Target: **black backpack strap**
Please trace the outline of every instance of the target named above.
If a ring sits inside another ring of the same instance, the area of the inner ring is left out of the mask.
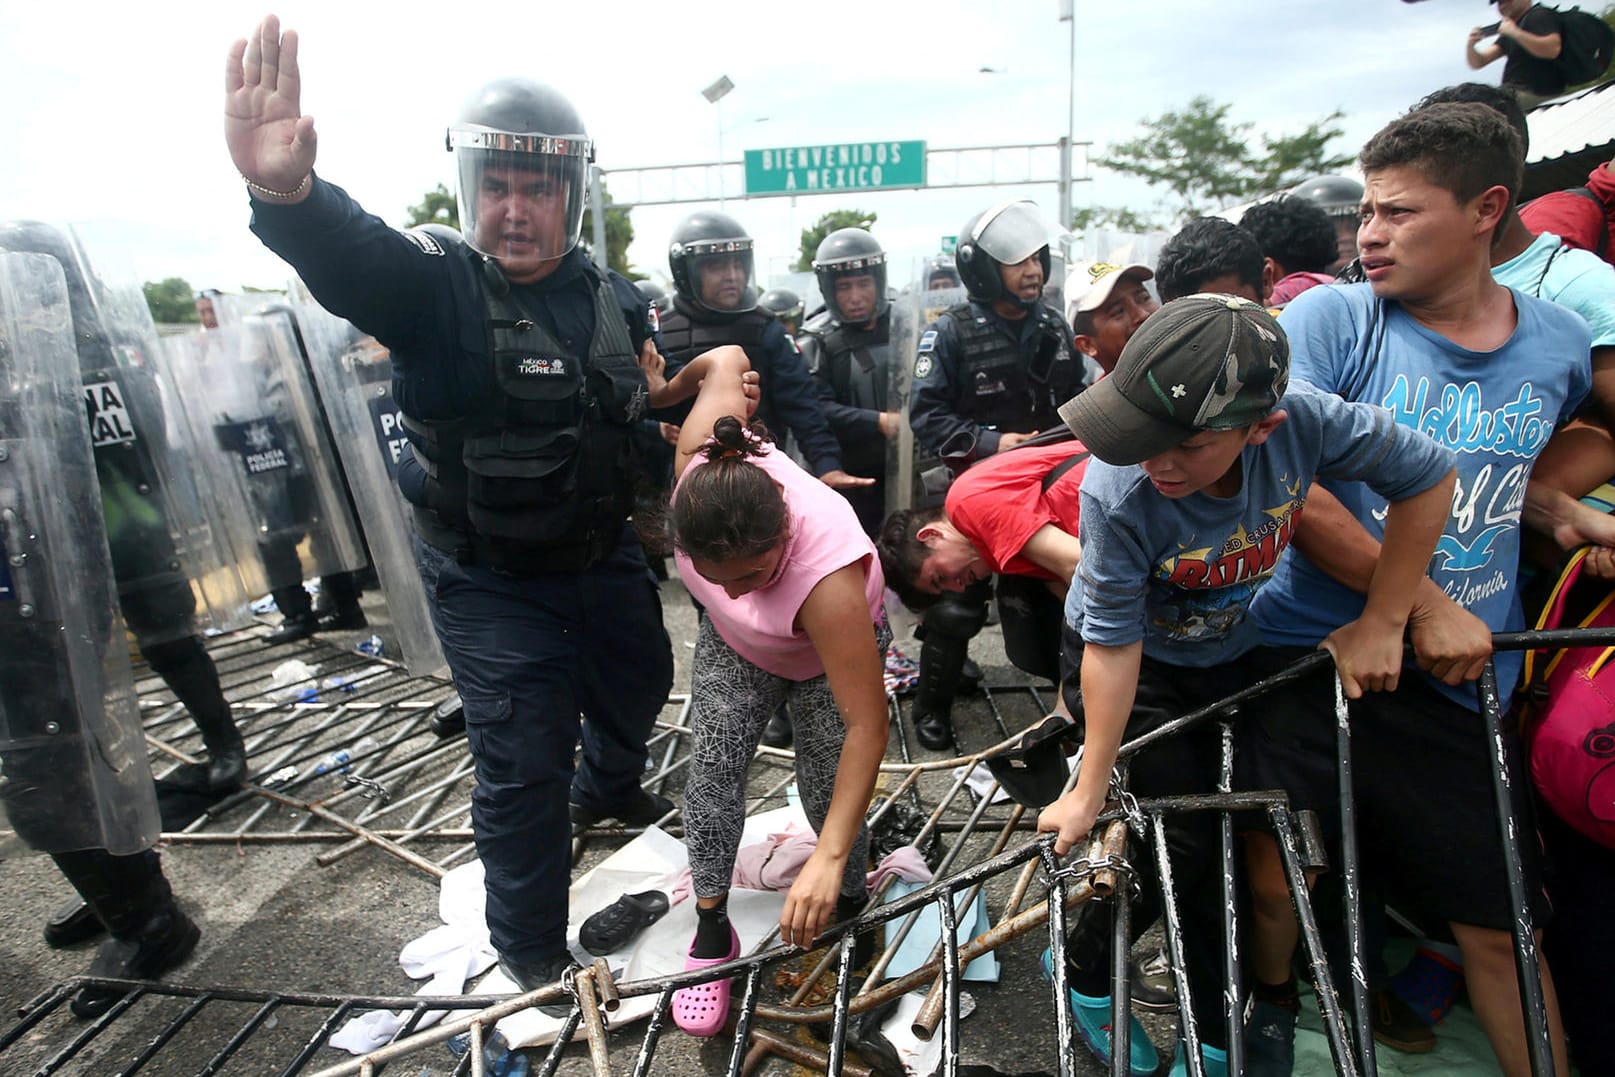
[[[1041,491],[1046,494],[1056,482],[1079,464],[1087,460],[1091,455],[1090,451],[1084,450],[1058,464],[1045,475],[1041,482]]]
[[[1375,296],[1369,322],[1364,335],[1364,357],[1356,377],[1348,389],[1338,394],[1347,401],[1360,401],[1378,361],[1383,347],[1386,330],[1385,299]]]

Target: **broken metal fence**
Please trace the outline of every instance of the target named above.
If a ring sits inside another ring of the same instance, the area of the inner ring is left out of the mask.
[[[1218,793],[1136,800],[1122,787],[1088,843],[1060,862],[1048,837],[1014,842],[1034,821],[1023,807],[968,792],[969,770],[990,748],[952,760],[912,762],[897,700],[890,700],[899,761],[883,764],[885,800],[870,817],[872,827],[899,802],[920,809],[925,819],[912,844],[947,834],[933,883],[888,903],[878,891],[860,917],[827,933],[832,944],[815,960],[793,947],[769,945],[726,965],[658,979],[616,984],[602,959],[558,984],[518,997],[343,996],[142,983],[103,1016],[87,1023],[67,1019],[65,1003],[80,986],[115,982],[79,977],[59,985],[21,1007],[19,1023],[0,1037],[0,1065],[39,1074],[65,1072],[107,1030],[137,1021],[146,1041],[116,1072],[175,1072],[167,1055],[187,1031],[212,1026],[190,1050],[197,1072],[216,1073],[292,1014],[303,1035],[278,1032],[284,1048],[262,1072],[307,1074],[331,1033],[350,1017],[378,1008],[409,1014],[391,1044],[318,1071],[319,1077],[371,1073],[466,1033],[470,1045],[453,1072],[482,1074],[484,1041],[499,1019],[537,1004],[571,999],[571,1013],[535,1073],[554,1074],[579,1031],[592,1072],[650,1074],[676,989],[731,976],[741,986],[726,1072],[748,1073],[770,1054],[833,1074],[876,1072],[848,1053],[851,1021],[912,991],[927,991],[912,1028],[921,1040],[940,1034],[941,1075],[957,1072],[962,970],[974,959],[1040,929],[1049,937],[1056,1060],[1061,1077],[1079,1072],[1064,955],[1068,913],[1093,898],[1110,897],[1114,945],[1112,1073],[1129,1073],[1130,922],[1128,844],[1154,859],[1163,893],[1165,940],[1179,1000],[1181,1036],[1190,1074],[1204,1075],[1183,956],[1182,927],[1162,820],[1181,812],[1220,814],[1230,1072],[1240,1073],[1243,1007],[1235,914],[1234,814],[1263,812],[1277,839],[1337,1073],[1376,1073],[1357,895],[1349,720],[1337,683],[1337,725],[1352,1014],[1340,1004],[1304,874],[1323,860],[1315,829],[1276,792],[1231,792],[1233,721],[1242,706],[1329,661],[1321,651],[1290,669],[1123,745],[1122,759],[1201,722],[1221,722],[1222,755]],[[371,846],[435,877],[472,852],[469,823],[470,764],[461,738],[439,739],[425,723],[453,689],[444,679],[409,677],[399,668],[364,657],[310,649],[323,666],[308,685],[321,699],[286,702],[263,688],[266,667],[288,656],[282,648],[265,657],[261,637],[246,633],[214,641],[213,653],[248,740],[255,784],[167,838],[174,842],[328,842],[318,861],[326,865]],[[1515,945],[1532,1070],[1539,1077],[1554,1073],[1530,907],[1526,898],[1495,675],[1489,663],[1478,685],[1513,906]],[[678,781],[688,763],[689,702],[672,698],[655,735],[647,785],[659,791]],[[1043,686],[986,686],[983,693],[999,749],[1046,712]],[[193,729],[181,710],[157,700],[147,727],[155,753],[184,764]],[[943,928],[925,964],[895,979],[882,977],[897,948],[932,905]],[[1018,870],[993,928],[961,943],[957,919],[989,887]],[[1499,634],[1499,649],[1613,644],[1612,629]],[[625,998],[657,999],[629,1067],[609,1022]],[[750,777],[754,801],[777,799],[791,779],[791,754],[764,748]],[[352,757],[340,788],[317,764],[337,746],[365,735],[377,745]],[[861,980],[853,970],[854,936],[885,924],[887,945]],[[806,970],[784,1002],[766,999],[763,973],[798,958]],[[823,1048],[778,1033],[776,1027],[829,1025]],[[578,843],[623,838],[637,831],[601,827],[578,836]],[[421,1021],[436,1010],[452,1016],[422,1031]],[[439,856],[417,852],[429,842],[452,846]],[[352,675],[347,686],[325,687],[331,677]],[[960,768],[944,789],[937,777]]]

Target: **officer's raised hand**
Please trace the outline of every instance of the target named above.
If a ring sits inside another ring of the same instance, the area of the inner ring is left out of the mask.
[[[317,151],[313,118],[300,113],[300,78],[297,61],[298,35],[289,29],[282,35],[277,17],[268,14],[250,39],[235,41],[227,60],[226,77],[225,134],[233,162],[257,198],[290,204],[304,200]]]

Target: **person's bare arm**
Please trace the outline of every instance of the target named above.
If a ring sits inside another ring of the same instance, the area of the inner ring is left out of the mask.
[[[1559,33],[1537,34],[1525,31],[1514,20],[1505,18],[1500,21],[1498,36],[1514,39],[1527,52],[1534,57],[1547,60],[1557,59],[1562,50],[1562,38]]]
[[[1407,621],[1418,667],[1450,685],[1477,678],[1492,652],[1490,630],[1484,623],[1451,600],[1427,575],[1418,580]],[[1291,544],[1331,578],[1358,593],[1367,593],[1380,552],[1380,544],[1328,490],[1315,483],[1310,489],[1307,502]]]
[[[1503,55],[1501,48],[1494,43],[1483,46],[1479,44],[1486,36],[1478,27],[1470,31],[1466,45],[1466,61],[1471,69],[1480,69],[1495,61]]]
[[[1038,831],[1056,833],[1055,852],[1062,855],[1084,838],[1092,828],[1108,794],[1110,778],[1136,696],[1142,653],[1142,642],[1113,647],[1089,643],[1084,648],[1081,672],[1085,734],[1083,756],[1076,787],[1039,813]]]
[[[1077,537],[1051,524],[1044,524],[1028,539],[1019,552],[1021,556],[1054,575],[1068,588],[1081,556],[1081,546]]]
[[[788,893],[780,921],[783,940],[808,949],[831,920],[848,856],[867,812],[887,743],[888,719],[880,653],[865,595],[867,564],[860,562],[839,569],[817,583],[799,610],[798,620],[825,666],[829,686],[846,729],[829,808],[814,852]]]
[[[1417,494],[1389,503],[1384,540],[1368,586],[1363,612],[1357,619],[1331,633],[1321,645],[1332,653],[1346,696],[1356,699],[1366,691],[1395,690],[1402,666],[1403,637],[1415,598],[1417,583],[1423,579],[1450,512],[1457,471],[1451,469],[1441,481]]]
[[[651,394],[651,407],[665,407],[696,395],[696,401],[680,429],[674,463],[675,483],[697,452],[707,441],[717,420],[725,416],[734,416],[745,422],[749,406],[743,377],[749,370],[749,362],[740,346],[728,345],[701,354],[684,367],[656,393]]]

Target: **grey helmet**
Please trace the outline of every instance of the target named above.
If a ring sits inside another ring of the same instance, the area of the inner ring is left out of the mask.
[[[957,235],[956,263],[963,283],[971,299],[983,302],[1008,299],[1028,307],[1041,303],[1041,298],[1028,301],[1012,296],[1005,290],[999,270],[1001,266],[1016,264],[1035,254],[1039,255],[1046,281],[1050,274],[1049,230],[1035,204],[1025,200],[1007,200],[970,217]]]
[[[878,241],[865,228],[847,227],[831,232],[819,244],[812,264],[825,305],[838,322],[862,324],[879,317],[888,309],[886,254]],[[850,317],[840,309],[836,296],[836,283],[840,278],[870,276],[874,284],[874,306],[868,314]]]

